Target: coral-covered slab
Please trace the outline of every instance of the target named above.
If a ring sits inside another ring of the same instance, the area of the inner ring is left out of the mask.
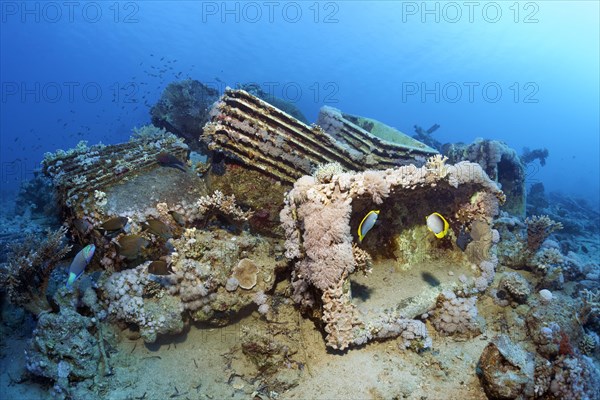
[[[493,279],[496,264],[495,245],[499,240],[497,232],[491,229],[491,221],[504,197],[497,185],[490,179],[478,164],[464,162],[446,166],[445,159],[438,155],[430,158],[422,168],[412,165],[379,171],[325,175],[305,176],[299,179],[286,197],[286,205],[281,214],[281,221],[286,234],[286,256],[295,263],[292,275],[293,298],[300,305],[320,312],[327,334],[327,346],[339,349],[377,339],[400,336],[404,347],[422,348],[431,345],[422,321],[414,319],[436,308],[439,295],[446,290],[463,297],[470,297],[485,290]],[[449,331],[469,332],[475,328],[476,309],[463,313],[450,310],[434,313],[437,319],[465,315],[469,318],[464,327],[457,321],[445,327]],[[435,212],[445,217],[449,226],[448,233],[440,239],[427,229],[426,217]],[[361,242],[356,232],[364,217],[372,210],[379,211],[377,222]],[[455,300],[456,304],[472,304],[472,300]],[[355,271],[361,271],[367,276],[358,276]]]
[[[83,141],[74,149],[46,154],[42,164],[44,173],[51,178],[58,194],[60,205],[70,209],[72,214],[82,217],[85,211],[91,212],[96,204],[104,205],[107,201],[105,193],[109,188],[128,181],[142,174],[161,168],[158,157],[161,153],[168,154],[177,159],[182,160],[187,159],[188,148],[183,141],[172,134],[153,128],[142,128],[131,140],[125,143],[113,145],[96,145],[89,147]],[[130,189],[128,199],[136,199]]]
[[[422,163],[426,157],[437,152],[414,140],[408,145],[388,142],[377,137],[349,121],[343,123],[334,136],[317,125],[308,126],[291,116],[243,90],[227,89],[224,94],[211,110],[211,122],[205,125],[202,140],[206,142],[210,150],[216,150],[241,163],[275,177],[281,182],[292,183],[303,175],[308,174],[318,165],[335,162],[348,170],[382,169],[411,162]],[[327,119],[329,127],[335,124],[334,118]],[[353,137],[344,138],[347,133]]]

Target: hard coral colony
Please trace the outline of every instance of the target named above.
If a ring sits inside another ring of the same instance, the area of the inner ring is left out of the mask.
[[[247,91],[229,89],[220,97],[194,80],[168,85],[165,95],[153,109],[153,120],[180,136],[152,126],[139,128],[128,143],[77,148],[46,155],[42,169],[53,184],[66,226],[12,247],[8,261],[0,268],[0,283],[11,301],[38,316],[33,342],[27,353],[27,370],[52,382],[54,391],[68,398],[102,398],[116,381],[110,365],[125,362],[113,353],[125,343],[121,337],[141,338],[149,347],[175,343],[196,331],[241,326],[241,344],[226,352],[228,383],[240,390],[251,381],[253,398],[273,398],[308,379],[308,364],[316,370],[324,367],[308,356],[303,332],[311,328],[321,333],[308,349],[325,357],[380,350],[379,342],[394,343],[397,350],[384,350],[394,361],[415,359],[406,349],[422,354],[428,364],[447,368],[446,350],[460,342],[477,349],[476,388],[490,398],[598,398],[600,389],[597,361],[600,330],[598,264],[575,253],[582,246],[572,237],[556,235],[571,223],[562,213],[563,222],[541,213],[524,218],[524,163],[512,149],[497,141],[478,141],[471,145],[442,146],[430,139],[433,148],[377,121],[323,106],[316,125],[309,126]],[[175,108],[203,104],[193,93],[209,93],[217,102],[200,113]],[[60,261],[70,253],[67,234],[83,248],[68,267]],[[206,123],[195,138],[190,136],[182,120]],[[207,161],[191,162],[190,148],[207,153]],[[426,131],[419,128],[417,138],[428,138],[438,125]],[[183,396],[183,389],[175,387],[172,397]],[[99,370],[107,383],[102,383],[94,374]]]

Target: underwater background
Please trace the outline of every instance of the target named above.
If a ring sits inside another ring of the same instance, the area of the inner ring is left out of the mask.
[[[585,198],[597,208],[599,200],[599,186],[598,3],[593,1],[567,2],[560,1],[479,3],[469,6],[431,2],[342,2],[258,3],[183,2],[167,3],[155,2],[75,3],[71,8],[57,4],[4,2],[2,13],[2,88],[1,148],[3,196],[32,174],[44,152],[73,146],[79,141],[114,143],[127,138],[131,127],[149,123],[149,109],[169,82],[188,77],[222,88],[240,83],[255,82],[274,95],[294,103],[313,122],[321,105],[330,105],[352,113],[366,114],[411,135],[415,124],[428,127],[437,122],[441,127],[434,136],[441,142],[472,142],[476,137],[495,138],[520,151],[523,147],[548,149],[550,155],[544,168],[534,163],[528,166],[528,182],[542,181],[549,191],[561,191]]]
[[[600,399],[600,3],[596,1],[83,1],[1,1],[0,6],[0,399],[8,399],[388,399],[502,399],[507,398]]]

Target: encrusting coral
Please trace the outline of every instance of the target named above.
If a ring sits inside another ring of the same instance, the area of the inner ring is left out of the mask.
[[[477,297],[473,296],[466,298],[457,297],[455,293],[450,291],[444,291],[438,298],[438,304],[436,309],[433,314],[432,323],[438,332],[448,335],[458,334],[461,335],[480,334],[482,330],[478,316],[478,311],[476,305]]]
[[[240,260],[233,272],[233,276],[238,282],[240,287],[247,290],[251,289],[256,285],[257,281],[257,274],[259,269],[253,261],[247,258],[243,258],[245,259]]]
[[[81,218],[85,210],[89,215],[99,207],[95,204],[99,199],[101,203],[107,200],[104,193],[115,184],[161,167],[156,157],[162,152],[166,152],[180,159],[186,159],[188,148],[182,140],[170,133],[152,126],[147,126],[136,130],[129,142],[107,146],[100,144],[88,147],[86,142],[81,142],[73,149],[66,151],[60,150],[54,153],[46,153],[42,165],[44,174],[50,177],[55,188],[61,205],[70,209],[70,214]]]
[[[528,269],[546,275],[560,274],[560,268],[567,259],[561,253],[553,241],[548,239],[553,232],[562,229],[562,224],[551,219],[545,215],[528,217],[523,221],[514,217],[504,217],[497,220],[495,225],[502,231],[503,240],[499,250],[499,255],[503,264],[514,269]]]
[[[173,250],[165,259],[171,265],[172,274],[157,276],[148,272],[148,262],[135,268],[113,273],[102,286],[106,305],[111,316],[118,320],[137,325],[145,342],[154,342],[160,334],[175,334],[182,331],[187,320],[204,321],[219,325],[226,325],[232,316],[243,307],[255,303],[255,293],[269,290],[275,282],[274,278],[276,263],[274,259],[268,256],[270,252],[269,242],[264,239],[255,237],[244,231],[237,235],[220,229],[205,231],[192,228],[183,230],[181,237],[168,239],[168,244]]]
[[[205,218],[208,214],[217,212],[223,215],[228,216],[239,222],[248,220],[253,214],[251,211],[244,211],[236,205],[236,200],[234,195],[226,196],[220,191],[216,191],[210,196],[202,196],[195,204],[197,211],[200,214],[195,216],[195,219]]]
[[[383,322],[381,318],[366,320],[358,313],[349,289],[348,278],[359,266],[364,271],[369,263],[363,252],[357,252],[351,227],[358,224],[359,215],[373,207],[381,208],[380,220],[399,221],[379,228],[381,239],[374,233],[362,244],[367,247],[370,240],[384,243],[395,242],[381,235],[387,234],[393,237],[401,231],[426,234],[424,221],[429,211],[437,208],[449,218],[457,231],[461,227],[470,231],[473,224],[476,239],[468,245],[465,254],[448,243],[457,259],[478,255],[470,261],[480,266],[480,276],[470,281],[474,292],[485,290],[493,278],[497,260],[490,250],[495,244],[489,224],[504,196],[478,164],[463,162],[456,165],[446,165],[444,158],[436,157],[420,168],[410,165],[382,171],[366,171],[362,173],[341,173],[330,178],[330,182],[321,183],[312,177],[304,177],[298,180],[286,197],[286,205],[280,215],[286,238],[286,256],[295,263],[292,275],[293,298],[303,306],[309,308],[322,303],[322,317],[327,335],[327,345],[336,349],[343,349],[372,339],[402,335],[401,325],[411,319],[391,317],[393,328],[387,329],[389,336],[380,334]],[[401,216],[403,206],[411,211]],[[391,229],[399,229],[396,234]],[[436,295],[430,299],[435,302]],[[479,228],[476,222],[483,224]]]
[[[46,290],[51,273],[58,263],[71,249],[70,245],[65,244],[66,228],[62,227],[53,232],[48,229],[46,237],[30,235],[23,242],[12,247],[9,257],[9,261],[0,271],[0,285],[5,288],[11,301],[16,304],[24,307],[35,315],[51,309],[46,296]]]
[[[506,196],[506,201],[503,206],[504,210],[514,215],[525,216],[526,201],[525,166],[515,150],[509,147],[506,143],[493,140],[476,139],[472,144],[468,145],[462,144],[450,144],[444,145],[443,152],[448,158],[450,163],[456,163],[464,160],[477,163],[481,166],[491,179],[499,184]]]

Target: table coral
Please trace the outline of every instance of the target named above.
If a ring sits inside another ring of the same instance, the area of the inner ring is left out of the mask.
[[[247,258],[243,258],[245,259],[240,260],[233,272],[233,276],[238,282],[240,287],[247,290],[252,289],[256,285],[257,281],[257,274],[259,271],[259,269],[253,261]]]

